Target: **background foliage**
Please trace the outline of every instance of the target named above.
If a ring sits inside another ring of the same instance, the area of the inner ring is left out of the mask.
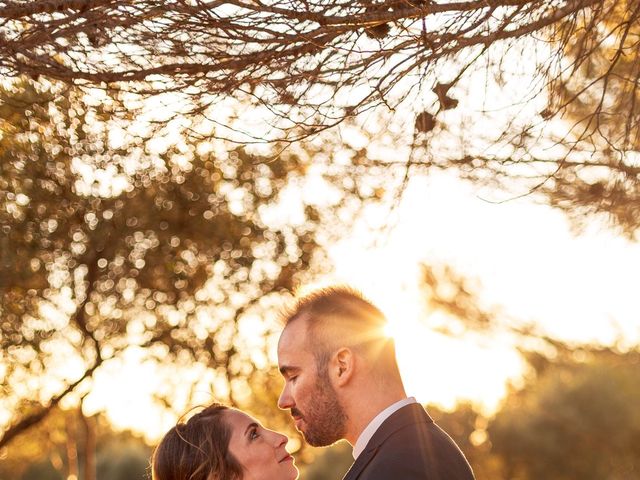
[[[496,2],[318,1],[234,2],[221,6],[200,1],[57,0],[0,2],[0,398],[3,432],[0,442],[0,479],[142,478],[150,448],[137,434],[115,431],[103,412],[90,408],[98,377],[131,355],[151,365],[164,383],[152,393],[156,405],[175,414],[193,402],[196,390],[253,411],[271,427],[289,429],[285,413],[273,413],[279,382],[269,349],[277,326],[270,319],[295,286],[330,270],[325,248],[344,233],[368,204],[384,202],[397,205],[412,175],[451,170],[497,202],[525,195],[564,211],[578,228],[600,215],[628,239],[636,239],[640,225],[639,108],[639,1],[596,0]],[[513,388],[494,415],[464,404],[449,412],[430,406],[431,414],[462,446],[479,478],[625,479],[639,476],[638,352],[609,347],[565,345],[479,301],[472,283],[446,267],[427,265],[421,282],[429,308],[445,312],[465,330],[489,335],[505,330],[519,341],[530,367],[529,377]],[[344,444],[325,451],[307,450],[297,441],[299,464],[310,463],[304,478],[339,477],[351,460]],[[184,381],[189,368],[201,375]]]

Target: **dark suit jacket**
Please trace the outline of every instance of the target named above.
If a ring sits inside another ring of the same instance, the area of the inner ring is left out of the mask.
[[[438,427],[420,404],[410,404],[398,410],[383,422],[345,476],[345,480],[474,480],[473,473],[464,455],[450,437],[439,427]]]

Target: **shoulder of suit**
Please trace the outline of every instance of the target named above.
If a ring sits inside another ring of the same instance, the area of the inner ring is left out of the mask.
[[[373,437],[375,440],[371,445],[379,444],[386,438],[401,430],[415,428],[419,429],[429,425],[434,425],[433,421],[424,408],[419,404],[411,404],[402,408],[395,412],[383,422]]]
[[[387,472],[399,475],[403,480],[422,479],[473,480],[473,473],[463,453],[447,433],[434,423],[425,421],[405,425],[390,433],[386,439],[379,446],[368,468],[373,471]]]

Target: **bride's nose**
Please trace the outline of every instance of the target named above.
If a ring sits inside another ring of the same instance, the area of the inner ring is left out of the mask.
[[[273,444],[276,448],[286,446],[289,440],[287,436],[278,432],[273,431],[269,431],[272,436],[272,442]]]

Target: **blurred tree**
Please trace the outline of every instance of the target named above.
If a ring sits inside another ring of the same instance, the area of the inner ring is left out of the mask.
[[[640,124],[638,93],[640,59],[638,47],[640,0],[512,0],[440,2],[421,0],[298,1],[232,2],[132,0],[14,0],[0,3],[1,30],[0,67],[6,76],[29,75],[145,97],[169,92],[183,101],[177,113],[217,126],[214,135],[249,143],[277,139],[294,141],[357,118],[370,125],[372,110],[386,112],[396,120],[378,119],[376,129],[393,124],[398,132],[396,145],[412,145],[411,152],[380,162],[387,168],[397,162],[411,174],[437,169],[456,170],[461,177],[491,188],[490,201],[500,201],[536,192],[539,200],[567,212],[579,227],[585,222],[584,213],[604,213],[624,234],[634,238],[640,225],[640,175],[637,158]],[[219,107],[231,94],[248,115],[226,114]],[[253,128],[259,118],[265,128]]]
[[[357,2],[291,1],[210,3],[202,1],[56,0],[35,3],[24,0],[13,0],[0,6],[4,42],[0,49],[3,72],[7,75],[41,75],[70,83],[147,96],[168,92],[184,100],[179,113],[220,126],[214,134],[247,143],[275,139],[296,140],[363,115],[378,106],[395,118],[400,145],[412,144],[412,153],[381,164],[400,163],[410,174],[437,169],[453,170],[481,186],[496,187],[510,198],[535,192],[539,200],[566,211],[579,227],[585,220],[584,212],[606,214],[627,236],[634,237],[640,225],[637,149],[640,114],[637,88],[640,69],[638,46],[640,0],[473,1],[436,3],[427,1],[361,0]],[[244,122],[237,122],[237,114],[220,114],[219,104],[231,94],[249,113]],[[455,112],[465,91],[469,105],[478,98],[478,85],[485,85],[483,106]],[[269,127],[251,128],[259,117]],[[393,123],[387,118],[377,121],[381,126]],[[505,93],[505,84],[518,85]]]
[[[97,474],[97,480],[147,480],[149,471],[149,461],[151,454],[151,450],[138,438],[132,437],[130,438],[121,438],[113,439],[102,445],[98,453]]]
[[[50,462],[44,462],[40,463],[37,463],[29,466],[27,470],[18,480],[64,480],[65,477],[61,476],[59,472],[52,466]],[[14,477],[7,477],[7,479],[12,478],[16,478]]]
[[[307,480],[311,480],[338,479],[343,477],[353,462],[352,448],[346,441],[342,441],[328,447],[322,448],[308,448],[307,457],[302,459],[306,464],[300,471],[300,478]]]
[[[431,316],[435,311],[445,314],[441,321],[432,316],[432,325],[433,330],[446,335],[454,336],[463,331],[477,333],[483,335],[501,333],[506,333],[514,337],[516,346],[524,346],[530,340],[534,340],[537,346],[546,346],[555,344],[557,340],[549,337],[535,322],[515,318],[496,305],[489,305],[483,300],[481,292],[481,284],[476,278],[469,278],[450,266],[441,264],[435,265],[425,263],[421,264],[421,276],[419,282],[423,295],[425,309]]]
[[[638,44],[640,33],[640,6],[632,0],[621,0],[607,3],[608,12],[605,16],[585,16],[574,22],[566,21],[559,25],[558,38],[566,32],[572,35],[562,44],[567,61],[567,67],[550,86],[554,89],[549,114],[565,110],[577,130],[582,130],[608,150],[638,150],[640,146],[640,131],[635,123],[640,113],[640,92],[637,83],[640,78],[640,64],[638,60]],[[578,32],[592,29],[596,35],[584,36]],[[598,9],[604,10],[605,4]]]
[[[514,345],[519,348],[530,368],[519,387],[513,386],[493,418],[486,419],[461,405],[456,411],[453,424],[447,423],[448,419],[439,419],[468,455],[473,466],[486,477],[524,480],[538,478],[563,480],[572,478],[617,480],[636,478],[640,470],[638,442],[640,435],[640,417],[637,406],[640,402],[640,350],[619,350],[615,347],[572,345],[545,335],[539,328],[508,316],[498,308],[484,305],[478,294],[478,283],[462,276],[449,267],[423,266],[423,283],[426,302],[430,312],[438,311],[446,314],[446,321],[433,325],[434,329],[448,335],[459,335],[460,331],[493,337],[506,333],[513,335]],[[438,411],[432,412],[437,421],[440,417]]]
[[[593,2],[578,15],[565,17],[542,35],[561,55],[539,68],[548,81],[524,88],[528,96],[523,102],[523,109],[535,109],[533,120],[515,118],[508,122],[499,135],[491,134],[484,140],[464,132],[457,146],[444,153],[440,145],[437,151],[427,141],[416,155],[413,168],[456,170],[462,178],[487,187],[485,198],[497,201],[533,193],[535,198],[568,214],[576,227],[583,227],[596,213],[606,218],[626,236],[635,238],[640,228],[640,168],[638,164],[638,151],[640,147],[640,48],[640,2],[633,0]],[[508,192],[509,196],[497,196],[496,191]],[[497,125],[502,123],[498,114],[494,120]]]
[[[606,25],[607,33],[629,33],[639,5],[637,0],[625,1],[629,14],[621,17],[612,0],[498,1],[443,2],[384,0],[364,0],[348,2],[274,0],[270,2],[231,1],[219,4],[205,1],[55,0],[35,3],[24,0],[13,0],[0,7],[5,41],[0,52],[4,74],[43,75],[68,82],[102,84],[115,83],[119,89],[148,93],[187,91],[195,103],[192,110],[199,112],[217,102],[217,95],[234,94],[267,107],[300,135],[312,133],[381,104],[393,110],[407,98],[414,100],[422,89],[432,89],[436,109],[417,113],[415,130],[424,133],[432,129],[434,113],[455,108],[458,102],[450,93],[463,75],[474,63],[493,62],[493,55],[502,58],[520,38],[553,37],[552,48],[539,71],[549,80],[557,71],[550,67],[559,61],[565,44],[598,39]]]
[[[70,462],[75,460],[68,457],[68,444],[74,444],[74,450],[78,452],[78,468],[72,474],[81,479],[94,478],[101,480],[145,480],[151,449],[140,437],[126,431],[114,431],[106,417],[102,413],[89,418],[94,424],[95,438],[94,446],[90,445],[91,441],[77,426],[82,423],[82,413],[77,410],[62,410],[55,407],[46,418],[30,430],[29,435],[21,435],[3,449],[0,465],[0,480],[54,480],[71,478]],[[93,477],[87,474],[86,463],[82,461],[86,451],[93,448],[97,454],[97,469]]]
[[[526,479],[543,478],[553,480],[576,478],[588,480],[617,480],[637,478],[640,471],[640,412],[637,407],[640,403],[640,351],[619,352],[614,350],[589,347],[574,349],[556,343],[553,357],[530,352],[527,357],[532,368],[531,374],[524,386],[511,392],[487,429],[493,452],[500,457],[504,465],[503,478]]]
[[[346,153],[342,164],[323,169],[313,178],[314,188],[304,192],[306,177],[323,162],[322,145],[262,156],[237,148],[227,152],[211,142],[187,143],[182,138],[153,149],[160,139],[135,135],[135,118],[123,127],[109,117],[115,104],[108,98],[97,100],[75,89],[23,81],[0,90],[0,379],[0,407],[14,413],[0,440],[0,448],[40,421],[65,398],[74,402],[89,390],[96,371],[134,347],[144,351],[146,359],[170,366],[202,364],[226,383],[230,402],[257,365],[266,366],[268,322],[249,336],[261,338],[249,348],[239,333],[244,323],[261,318],[281,293],[289,291],[309,267],[325,268],[320,242],[350,218],[364,200],[377,199],[376,181],[362,178],[357,152]],[[27,398],[39,406],[24,411],[20,406]]]
[[[457,404],[453,410],[444,410],[434,405],[427,406],[427,410],[435,422],[449,434],[460,448],[466,457],[474,472],[476,478],[498,478],[500,464],[497,458],[491,452],[490,443],[486,441],[486,430],[488,418],[469,402],[462,402]]]
[[[447,334],[452,334],[452,328],[455,322],[462,324],[465,329],[480,331],[495,327],[500,318],[500,313],[493,307],[487,307],[481,304],[479,293],[480,286],[477,281],[465,277],[448,265],[432,265],[423,263],[421,267],[421,277],[419,281],[420,287],[424,295],[426,309],[430,312],[440,311],[446,314],[453,322],[447,322],[447,324],[434,326],[438,331]]]
[[[640,78],[640,4],[629,0],[610,2],[610,14],[603,18],[585,18],[575,24],[568,24],[565,28],[572,31],[574,37],[564,45],[565,55],[572,65],[550,85],[553,89],[549,111],[563,113],[573,126],[571,140],[582,138],[588,139],[585,147],[590,155],[585,155],[584,160],[561,165],[551,183],[543,186],[542,193],[548,195],[550,204],[565,211],[578,225],[585,222],[585,213],[606,213],[628,236],[633,236],[640,225],[640,169],[637,155],[640,150],[640,91],[638,87]],[[594,37],[577,36],[575,31],[594,28],[600,33]],[[622,22],[627,24],[624,28],[619,28]]]
[[[19,437],[10,445],[0,449],[0,480],[17,480],[23,477],[37,474],[37,478],[66,478],[69,471],[69,464],[68,451],[66,443],[67,421],[75,421],[74,412],[62,412],[58,408],[54,408],[45,420],[31,430],[30,435],[24,435]],[[36,407],[25,402],[20,406],[25,413]]]

